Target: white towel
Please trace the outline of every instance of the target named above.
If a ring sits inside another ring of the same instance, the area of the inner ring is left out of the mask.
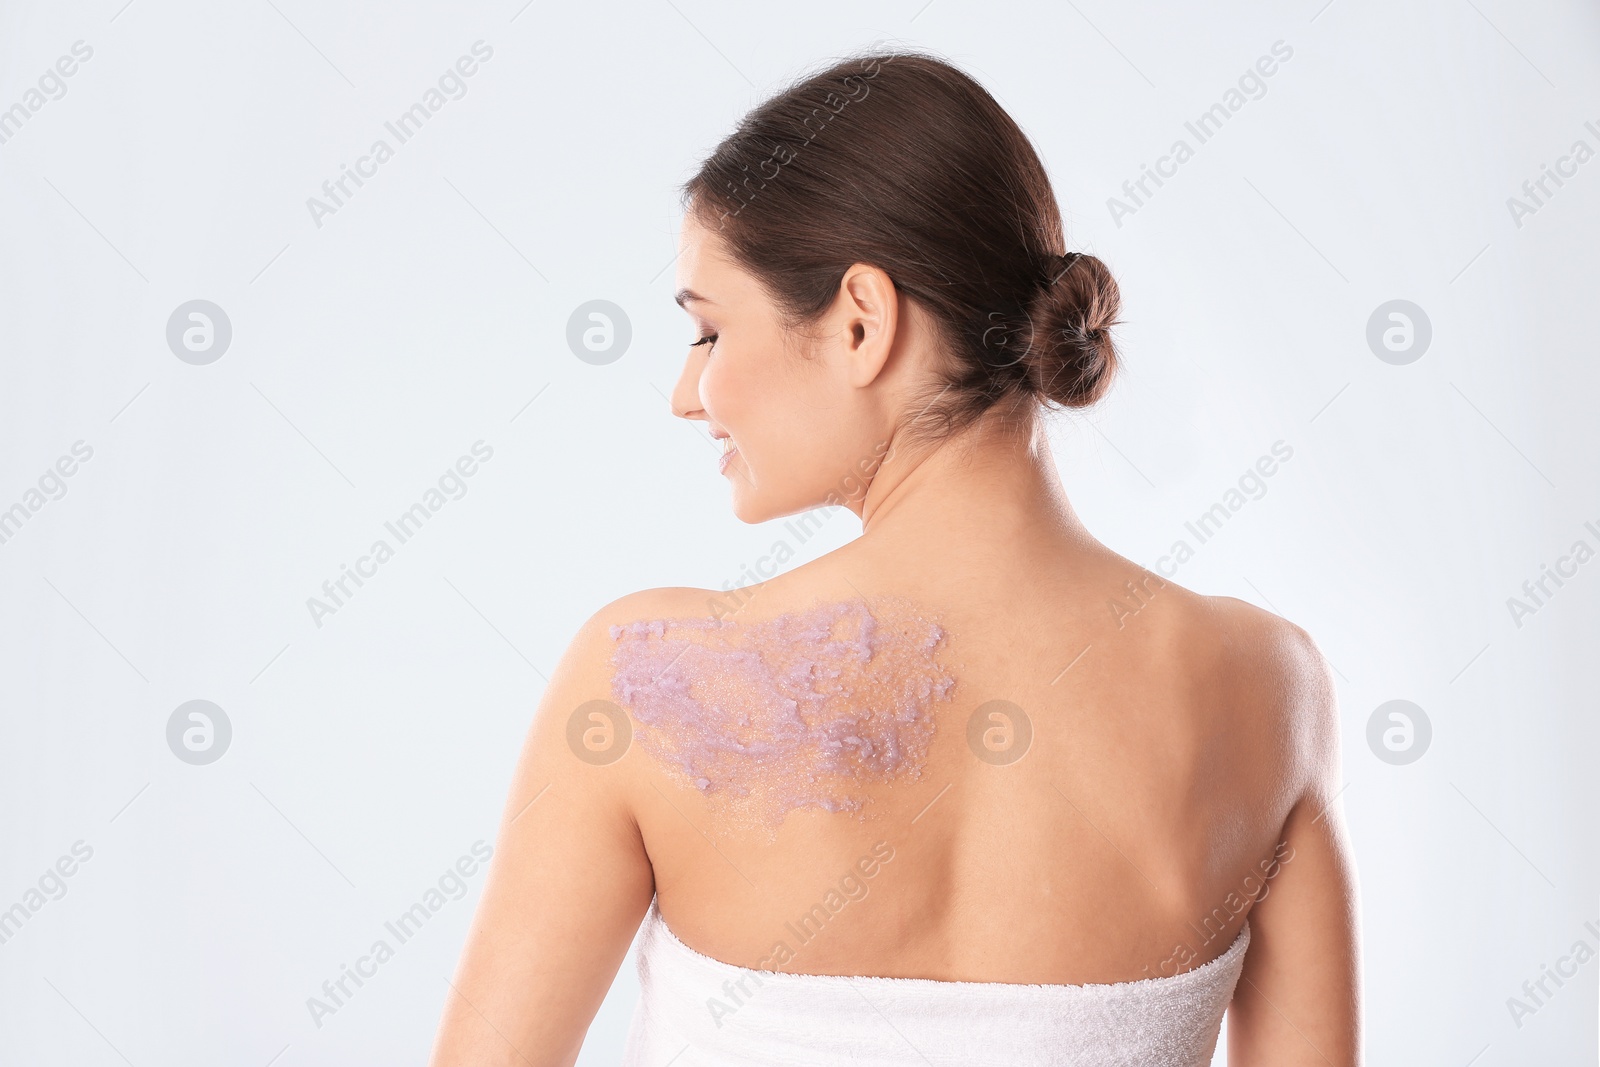
[[[899,1067],[1074,1064],[1078,1067],[1207,1067],[1249,943],[1248,922],[1220,958],[1179,974],[1114,984],[1042,985],[789,974],[741,968],[700,954],[675,938],[653,901],[641,933],[636,960],[641,989],[623,1059],[624,1067],[744,1067],[754,1064],[806,1067]]]

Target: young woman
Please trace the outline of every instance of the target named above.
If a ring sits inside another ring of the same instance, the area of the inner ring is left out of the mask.
[[[1230,1067],[1359,1064],[1361,1035],[1355,875],[1339,810],[1338,721],[1330,673],[1311,639],[1293,623],[1234,599],[1194,594],[1094,540],[1067,501],[1042,428],[1047,410],[1091,405],[1112,381],[1118,287],[1100,259],[1066,249],[1059,210],[1032,144],[982,86],[938,58],[903,52],[857,56],[802,81],[749,114],[686,185],[676,296],[696,328],[671,404],[719,440],[736,516],[750,524],[839,504],[861,518],[862,536],[826,556],[741,591],[654,588],[605,605],[578,632],[546,689],[510,790],[491,871],[440,1028],[433,1067],[570,1064],[636,932],[642,993],[627,1046],[627,1064],[1208,1064],[1226,1011]]]

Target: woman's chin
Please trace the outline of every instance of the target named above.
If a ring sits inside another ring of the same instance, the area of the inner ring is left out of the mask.
[[[794,509],[782,507],[784,501],[772,499],[769,494],[760,493],[743,478],[734,475],[732,479],[732,490],[731,509],[737,518],[747,524],[758,524],[793,513]]]
[[[731,506],[735,517],[747,524],[756,524],[767,521],[776,516],[772,509],[764,506],[760,506],[759,502],[749,498],[748,491],[742,491],[736,488]]]

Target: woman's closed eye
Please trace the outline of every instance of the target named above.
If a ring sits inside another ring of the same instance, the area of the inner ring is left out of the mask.
[[[699,340],[693,343],[690,347],[697,347],[708,344],[712,345],[713,349],[718,338],[718,334],[712,334],[700,338]]]

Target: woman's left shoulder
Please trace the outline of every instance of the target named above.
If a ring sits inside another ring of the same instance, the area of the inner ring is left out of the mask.
[[[1275,613],[1231,596],[1201,597],[1211,630],[1217,636],[1216,650],[1222,672],[1229,680],[1229,705],[1248,718],[1250,728],[1272,734],[1287,743],[1294,763],[1305,773],[1315,773],[1318,767],[1336,757],[1338,718],[1334,672],[1325,654],[1307,630]]]

